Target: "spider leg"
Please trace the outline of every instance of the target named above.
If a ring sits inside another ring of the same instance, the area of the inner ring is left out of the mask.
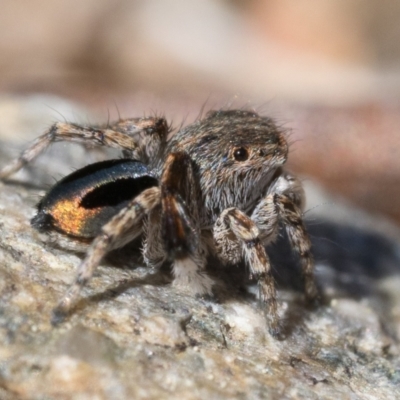
[[[106,253],[115,248],[121,247],[138,236],[142,230],[142,221],[143,217],[159,204],[160,196],[160,190],[155,186],[144,191],[130,202],[130,203],[102,227],[101,233],[95,238],[88,250],[86,257],[80,265],[75,280],[61,301],[53,311],[52,323],[56,324],[64,318],[75,304],[83,287],[88,283],[97,267]]]
[[[162,207],[161,224],[161,233],[166,250],[173,260],[173,272],[175,277],[174,284],[185,288],[197,294],[210,294],[213,282],[205,273],[206,255],[206,250],[200,239],[198,192],[195,182],[191,161],[187,154],[182,152],[168,154],[161,179],[161,203]]]
[[[132,158],[139,160],[146,158],[146,150],[147,142],[142,144],[137,141],[141,133],[146,136],[144,132],[154,131],[158,127],[164,129],[164,125],[160,125],[159,119],[148,118],[129,119],[130,129],[128,133],[128,124],[126,120],[114,125],[113,129],[106,127],[93,127],[59,122],[54,124],[42,135],[35,139],[31,146],[22,152],[19,157],[12,161],[0,170],[0,179],[4,179],[19,170],[38,156],[54,142],[64,141],[110,147],[122,150]],[[166,124],[165,120],[161,120]]]
[[[147,266],[154,268],[158,268],[167,260],[168,254],[165,248],[163,241],[161,230],[161,207],[156,207],[150,212],[148,217],[145,222],[144,231],[145,231],[143,245],[143,250],[142,252],[144,261]]]
[[[154,117],[147,117],[145,118],[138,118],[122,119],[110,125],[108,128],[125,134],[132,138],[139,145],[142,150],[140,161],[142,161],[146,163],[154,159],[154,158],[162,147],[166,142],[168,134],[170,131],[170,127],[164,118]],[[134,158],[129,151],[125,150],[123,152],[126,157]]]
[[[274,201],[282,219],[292,247],[298,255],[300,259],[305,289],[306,300],[311,303],[318,301],[319,295],[314,276],[314,262],[311,251],[311,242],[302,220],[302,214],[301,210],[287,195],[275,194]]]
[[[315,283],[314,272],[314,263],[311,251],[311,243],[302,219],[302,209],[304,202],[304,193],[301,185],[298,179],[285,172],[283,172],[271,187],[267,196],[261,200],[253,212],[252,219],[261,231],[261,236],[264,244],[271,242],[275,237],[278,231],[278,225],[280,221],[283,222],[292,247],[300,259],[305,286],[305,294],[307,301],[312,302],[318,300],[318,291]]]
[[[214,226],[214,238],[218,255],[224,254],[226,257],[225,261],[234,263],[239,255],[237,246],[240,245],[250,270],[250,275],[257,279],[259,288],[259,296],[260,300],[266,307],[265,312],[271,334],[275,336],[279,335],[280,331],[279,319],[277,310],[276,293],[274,281],[271,272],[270,262],[260,236],[260,231],[255,223],[245,214],[237,208],[228,208],[221,213]],[[226,246],[232,246],[233,250],[232,254]]]

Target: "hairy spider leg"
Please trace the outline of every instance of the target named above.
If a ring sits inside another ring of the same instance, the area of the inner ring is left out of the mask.
[[[196,186],[190,157],[184,152],[169,153],[165,163],[161,179],[162,231],[162,236],[166,251],[173,260],[174,284],[187,289],[196,294],[211,294],[213,282],[205,273],[206,255],[206,249],[201,247],[198,209],[199,193]]]
[[[271,271],[271,265],[260,236],[260,232],[257,226],[251,218],[235,207],[224,209],[214,226],[214,234],[217,250],[220,254],[226,252],[227,240],[232,242],[232,238],[228,239],[233,234],[235,239],[239,242],[241,248],[245,255],[246,261],[249,267],[251,277],[257,279],[259,290],[259,296],[260,300],[265,307],[265,313],[271,335],[279,336],[281,330],[277,308],[275,283]]]
[[[56,324],[62,321],[76,303],[82,289],[90,280],[96,268],[99,264],[106,253],[115,248],[121,247],[135,238],[142,232],[142,218],[160,203],[160,191],[158,187],[153,187],[143,191],[141,194],[136,197],[124,208],[108,222],[102,227],[101,232],[94,240],[88,250],[85,258],[79,267],[75,280],[61,301],[53,311],[52,323]]]
[[[75,124],[58,122],[54,124],[42,135],[35,139],[31,146],[25,150],[15,159],[5,166],[0,171],[0,179],[4,179],[16,172],[36,158],[49,147],[52,143],[63,141],[70,142],[115,148],[123,151],[126,156],[141,161],[147,161],[150,155],[146,154],[156,146],[154,142],[165,140],[168,129],[167,122],[163,119],[149,117],[118,121],[112,125],[113,130],[108,127],[100,127],[80,126]],[[154,135],[155,130],[159,135]],[[149,137],[153,138],[151,141]]]
[[[279,212],[281,219],[284,221],[284,225],[290,242],[293,249],[297,254],[300,260],[304,282],[306,300],[310,303],[318,302],[319,295],[314,276],[314,263],[311,251],[311,242],[302,220],[302,214],[301,210],[287,195],[275,194],[274,197],[274,201]]]

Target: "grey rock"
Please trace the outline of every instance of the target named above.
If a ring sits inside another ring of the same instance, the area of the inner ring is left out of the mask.
[[[51,311],[67,288],[82,257],[82,253],[66,249],[58,242],[35,232],[29,222],[47,179],[40,174],[32,172],[30,179],[0,183],[0,399],[6,399],[198,399],[202,398],[223,399],[393,399],[400,398],[400,261],[400,247],[397,229],[381,219],[367,215],[336,200],[334,206],[322,206],[309,212],[309,228],[313,236],[319,284],[324,295],[324,303],[315,310],[308,310],[302,302],[301,281],[295,262],[288,253],[284,237],[271,249],[279,291],[279,308],[287,330],[285,340],[276,340],[269,335],[263,313],[258,307],[254,288],[238,267],[228,270],[212,265],[218,284],[217,300],[194,298],[172,287],[168,269],[153,272],[142,265],[133,246],[114,252],[104,260],[83,294],[82,299],[68,320],[54,328],[50,323]],[[308,187],[310,205],[326,203],[323,196],[315,187]],[[49,170],[66,168],[50,152],[43,161]],[[0,166],[11,158],[1,151]]]

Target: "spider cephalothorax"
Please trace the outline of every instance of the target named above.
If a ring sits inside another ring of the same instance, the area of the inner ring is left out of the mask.
[[[56,231],[80,240],[92,241],[74,283],[55,310],[55,320],[66,314],[79,297],[80,290],[88,281],[105,254],[143,235],[143,256],[147,265],[158,266],[169,260],[173,265],[174,283],[196,294],[211,294],[213,282],[205,271],[207,255],[212,254],[226,264],[237,264],[243,257],[248,265],[250,274],[258,281],[260,298],[263,302],[271,333],[277,334],[280,330],[277,309],[275,287],[265,246],[275,238],[280,224],[284,226],[292,246],[300,257],[305,284],[305,293],[308,300],[313,300],[318,296],[313,274],[313,262],[310,250],[311,245],[302,220],[303,190],[300,181],[282,169],[288,154],[288,146],[283,134],[271,119],[248,110],[211,111],[205,117],[180,130],[168,141],[169,126],[164,119],[155,117],[121,120],[106,127],[86,127],[62,123],[55,124],[18,158],[0,171],[0,178],[4,178],[17,170],[37,156],[53,142],[62,140],[96,144],[120,149],[125,158],[93,164],[71,174],[54,186],[38,205],[38,212],[31,222],[35,228],[44,231]]]
[[[262,118],[253,112],[233,110],[210,112],[205,119],[199,121],[178,132],[167,145],[166,153],[181,151],[190,155],[193,165],[196,180],[200,186],[203,206],[202,210],[208,215],[202,215],[205,224],[213,224],[221,212],[228,207],[237,207],[243,211],[249,211],[271,182],[272,176],[278,167],[286,162],[288,149],[286,141],[270,118]]]

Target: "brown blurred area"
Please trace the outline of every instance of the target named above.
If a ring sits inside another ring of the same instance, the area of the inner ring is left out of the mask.
[[[48,93],[79,102],[99,115],[116,119],[118,112],[125,117],[158,111],[177,121],[195,119],[204,103],[206,108],[246,106],[274,115],[291,133],[292,149],[290,164],[292,169],[314,178],[333,191],[340,193],[374,213],[384,213],[400,223],[400,63],[400,3],[387,0],[264,0],[191,0],[140,1],[136,0],[32,0],[25,2],[2,0],[0,16],[0,90],[2,94],[27,96],[38,93]]]

